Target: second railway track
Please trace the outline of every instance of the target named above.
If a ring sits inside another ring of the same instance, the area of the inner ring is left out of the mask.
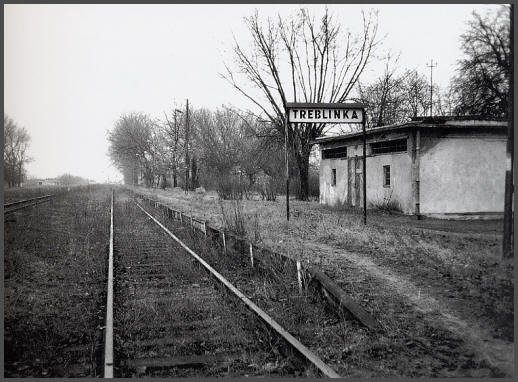
[[[315,376],[323,374],[314,364],[302,361],[299,350],[294,351],[270,328],[252,315],[251,310],[246,308],[238,298],[231,298],[222,288],[216,289],[214,280],[193,257],[138,208],[132,199],[119,193],[114,201],[114,241],[113,246],[114,268],[114,366],[113,377],[153,376],[184,377],[251,376]],[[329,368],[327,376],[339,376]]]
[[[21,200],[4,204],[4,215],[23,209],[42,203],[50,201],[53,195],[45,195],[43,196]]]

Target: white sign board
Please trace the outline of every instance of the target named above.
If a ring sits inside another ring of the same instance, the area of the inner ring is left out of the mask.
[[[346,104],[336,104],[335,108],[332,104],[322,106],[316,103],[314,107],[304,105],[301,107],[294,105],[288,107],[288,122],[293,123],[363,123],[364,113],[363,108],[357,107],[344,107]]]

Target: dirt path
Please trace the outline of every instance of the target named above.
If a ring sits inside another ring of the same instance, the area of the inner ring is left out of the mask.
[[[373,262],[365,255],[346,251],[322,244],[318,244],[306,241],[304,246],[312,252],[325,253],[325,262],[332,263],[335,268],[345,259],[361,270],[380,280],[389,288],[400,296],[406,299],[429,320],[439,321],[444,328],[460,336],[477,356],[487,361],[490,365],[499,369],[509,376],[514,375],[514,343],[508,342],[494,338],[488,331],[475,320],[468,320],[459,318],[458,313],[454,311],[443,301],[432,293],[424,292],[407,278],[398,275],[384,267],[379,266]]]

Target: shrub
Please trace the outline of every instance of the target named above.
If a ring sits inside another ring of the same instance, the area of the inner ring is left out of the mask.
[[[221,210],[224,229],[234,233],[239,236],[246,236],[246,226],[245,217],[243,213],[243,205],[241,200],[234,199],[229,203],[225,206],[223,202],[220,201],[220,206]]]
[[[261,181],[256,183],[256,187],[255,188],[261,197],[262,200],[272,201],[276,201],[277,191],[278,187],[274,179],[269,176],[265,176]]]
[[[384,200],[375,200],[370,202],[371,206],[375,209],[382,211],[391,213],[392,212],[402,212],[402,209],[400,204],[397,200],[393,200],[392,198],[392,194],[393,190],[391,190],[390,194],[387,196],[382,199]]]
[[[216,181],[216,190],[220,199],[225,200],[238,200],[242,199],[246,191],[246,184],[238,179],[238,177],[231,175],[220,175]]]

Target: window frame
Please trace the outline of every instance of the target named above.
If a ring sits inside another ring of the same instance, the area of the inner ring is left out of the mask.
[[[384,141],[374,142],[370,143],[371,155],[378,155],[398,153],[408,153],[408,138],[401,138],[399,139],[393,139]]]
[[[392,187],[391,186],[391,176],[390,165],[383,165],[383,187],[388,188]],[[387,176],[388,174],[388,178],[387,180]],[[387,181],[388,179],[388,183]]]
[[[332,168],[334,169],[331,169],[331,186],[334,187],[336,186],[337,182],[337,177],[336,168]]]
[[[338,159],[347,158],[347,146],[338,146],[340,147],[336,147],[324,149],[321,150],[321,159],[325,160],[326,159]]]

